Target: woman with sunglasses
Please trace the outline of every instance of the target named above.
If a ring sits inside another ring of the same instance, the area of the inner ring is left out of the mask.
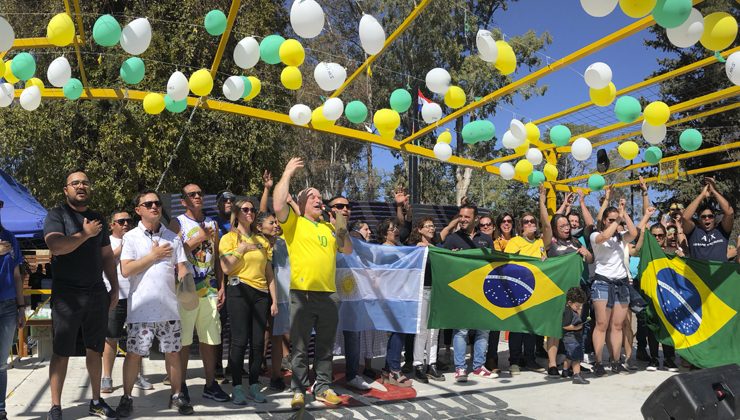
[[[231,338],[229,356],[233,385],[232,403],[239,405],[245,405],[247,397],[257,402],[266,402],[259,380],[268,315],[277,315],[276,292],[271,262],[272,256],[272,245],[255,227],[256,208],[253,203],[247,200],[238,200],[232,208],[231,221],[231,231],[221,239],[219,248],[222,268],[228,279],[226,306],[231,320]],[[245,391],[242,386],[242,370],[246,347],[249,346],[249,388]]]
[[[520,218],[519,236],[514,237],[509,240],[504,250],[507,253],[524,255],[536,258],[545,259],[547,250],[552,242],[552,231],[549,224],[547,209],[545,203],[545,190],[544,185],[540,185],[539,192],[539,216],[542,227],[542,236],[538,235],[539,226],[537,218],[530,212],[524,212]],[[535,349],[540,337],[534,334],[513,332],[509,334],[510,352],[510,373],[519,374],[522,365],[529,370],[540,372],[545,370],[535,361]]]
[[[621,198],[618,208],[607,206],[598,222],[597,231],[592,233],[590,239],[593,248],[595,273],[591,289],[591,297],[595,313],[595,325],[592,338],[595,352],[594,375],[603,376],[606,372],[601,361],[608,328],[611,357],[611,373],[627,373],[628,371],[620,362],[623,339],[623,325],[627,316],[629,301],[627,244],[637,237],[637,231],[625,208],[626,200]],[[625,223],[626,230],[622,230],[621,222]]]
[[[510,213],[504,212],[497,217],[496,224],[496,234],[497,236],[494,240],[494,249],[497,251],[504,252],[506,246],[511,239],[516,236],[516,232],[514,228],[515,224],[515,219]]]
[[[494,238],[495,228],[492,217],[489,215],[482,215],[478,221],[478,228],[481,233],[488,235],[492,239]]]

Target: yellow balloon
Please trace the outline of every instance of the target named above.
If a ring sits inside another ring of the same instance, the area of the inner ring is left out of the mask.
[[[74,40],[75,30],[74,24],[70,16],[66,13],[59,13],[50,20],[47,26],[47,39],[53,45],[61,47],[69,45]]]
[[[302,76],[300,71],[298,67],[292,66],[288,66],[283,69],[280,76],[281,82],[283,86],[290,90],[297,90],[301,88],[302,84]]]
[[[657,0],[619,0],[619,4],[622,11],[628,16],[634,18],[640,18],[645,16],[652,12],[655,7]]]
[[[546,180],[550,181],[554,181],[557,180],[558,174],[558,170],[556,165],[550,163],[546,163],[544,166],[543,170]]]
[[[209,70],[205,69],[200,69],[195,72],[190,76],[189,83],[189,87],[192,92],[197,96],[204,96],[208,95],[212,91],[213,85],[213,78],[212,78]]]
[[[453,109],[459,108],[465,105],[466,99],[466,95],[462,88],[455,86],[450,86],[444,96],[444,103],[449,107]]]
[[[495,68],[499,70],[503,75],[507,75],[513,73],[516,69],[517,62],[516,60],[516,56],[511,46],[506,42],[501,40],[496,42],[496,46],[498,47],[498,57],[495,63]]]
[[[633,141],[626,141],[618,146],[618,152],[621,157],[626,160],[631,160],[635,158],[639,153],[639,148],[638,144]]]
[[[437,143],[442,143],[451,144],[452,138],[451,133],[447,130],[446,130],[438,136],[437,141]]]
[[[660,126],[666,124],[670,117],[670,110],[667,104],[663,102],[659,101],[654,101],[646,106],[643,112],[644,118],[647,122],[649,124],[653,126]]]
[[[320,106],[312,111],[312,116],[311,123],[314,128],[327,129],[334,125],[335,122],[327,119],[326,118],[323,113],[323,106]]]
[[[518,147],[514,149],[516,154],[520,154],[524,155],[529,150],[530,146],[530,142],[528,139],[524,139],[526,140]]]
[[[281,44],[279,50],[279,55],[281,62],[289,66],[300,66],[304,62],[305,56],[305,52],[303,47],[300,42],[294,39],[288,39]]]
[[[14,84],[18,82],[19,80],[12,72],[12,59],[6,62],[5,65],[4,77],[8,83]]]
[[[44,86],[43,81],[40,79],[35,77],[26,81],[25,86],[25,88],[28,88],[32,86],[37,86],[41,92],[42,90],[43,92]]]
[[[715,12],[704,17],[704,31],[700,41],[704,47],[712,51],[720,51],[730,46],[734,41],[738,32],[738,24],[735,18],[731,15],[725,12]]]
[[[245,97],[244,98],[245,101],[248,101],[252,99],[258,95],[261,91],[261,82],[258,78],[253,76],[246,77],[251,83],[252,88],[249,94]]]
[[[6,66],[4,61],[0,60],[0,75],[4,75],[5,73]]]
[[[165,108],[165,103],[164,96],[160,94],[156,93],[150,93],[145,96],[143,103],[143,107],[146,113],[154,115],[161,113]]]
[[[515,166],[515,174],[520,177],[525,179],[531,174],[534,169],[532,163],[525,159],[522,159],[517,162]]]
[[[597,106],[604,107],[609,106],[613,102],[616,97],[616,87],[611,81],[608,86],[604,88],[600,89],[589,89],[589,95],[592,102]]]
[[[394,138],[396,129],[400,126],[400,114],[394,110],[385,108],[375,112],[373,119],[374,124],[381,136],[385,138]]]
[[[526,135],[526,139],[532,142],[539,140],[540,136],[540,131],[538,127],[533,123],[529,122],[530,123],[525,124]]]

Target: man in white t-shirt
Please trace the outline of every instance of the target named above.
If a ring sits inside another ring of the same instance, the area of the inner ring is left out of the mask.
[[[164,354],[171,380],[172,394],[169,401],[169,408],[175,407],[183,415],[193,414],[193,407],[181,391],[183,373],[180,360],[181,340],[181,325],[176,292],[176,270],[180,281],[192,281],[192,275],[185,264],[187,260],[182,242],[178,236],[160,223],[162,203],[157,193],[150,190],[139,194],[135,201],[135,210],[141,219],[140,224],[125,235],[121,255],[121,273],[129,278],[130,286],[127,309],[127,353],[124,363],[124,393],[117,409],[118,417],[129,417],[134,409],[131,394],[140,366],[142,357],[147,356],[155,335],[159,342],[159,350]]]

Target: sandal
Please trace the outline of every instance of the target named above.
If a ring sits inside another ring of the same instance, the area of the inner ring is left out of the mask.
[[[392,385],[400,387],[405,388],[411,387],[413,381],[405,376],[402,372],[398,371],[389,371],[387,378],[384,378],[385,382]]]

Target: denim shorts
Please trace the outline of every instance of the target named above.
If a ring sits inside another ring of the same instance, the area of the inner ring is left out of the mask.
[[[582,343],[576,340],[572,339],[564,339],[563,342],[565,353],[566,359],[575,362],[579,362],[583,360],[584,352]]]
[[[591,301],[607,301],[609,296],[609,290],[610,286],[607,282],[600,280],[594,280],[591,286]],[[615,297],[615,304],[628,305],[629,303],[629,295],[617,294]]]

